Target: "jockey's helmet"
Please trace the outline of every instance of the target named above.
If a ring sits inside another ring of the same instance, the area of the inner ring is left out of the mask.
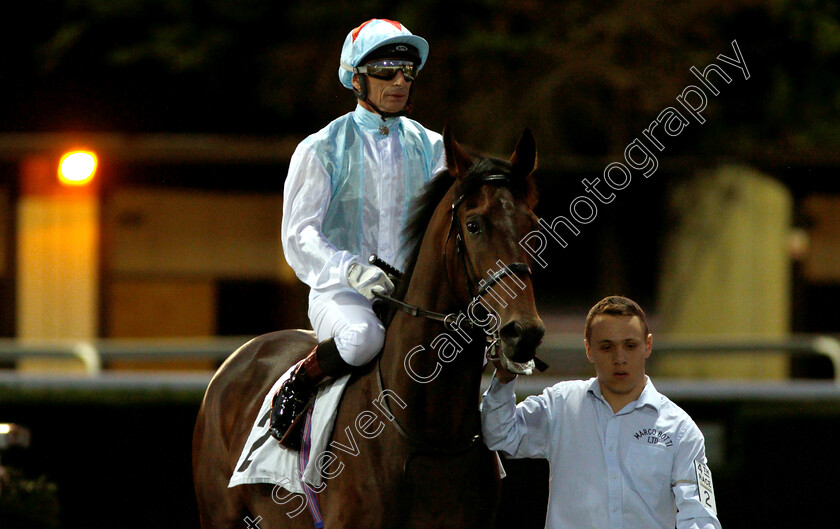
[[[429,48],[428,42],[421,37],[414,35],[400,22],[383,19],[372,19],[363,23],[348,34],[342,48],[338,73],[342,86],[355,91],[352,82],[353,75],[357,73],[356,68],[372,60],[385,58],[402,59],[411,61],[417,64],[417,72],[423,67],[427,59]]]

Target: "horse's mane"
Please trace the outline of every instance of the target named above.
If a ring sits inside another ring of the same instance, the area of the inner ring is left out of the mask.
[[[425,232],[437,207],[453,183],[453,178],[445,168],[435,175],[430,181],[426,183],[421,193],[414,201],[412,205],[412,212],[403,232],[403,250],[407,252],[406,268],[403,272],[402,278],[395,293],[397,299],[403,299],[411,279]]]
[[[412,213],[403,232],[403,248],[407,253],[406,267],[394,297],[401,300],[403,299],[411,279],[425,233],[430,224],[434,211],[455,181],[446,168],[435,175],[423,188],[422,192],[415,200],[412,206]],[[458,184],[457,195],[468,196],[476,192],[483,184],[483,178],[490,174],[501,174],[510,176],[512,172],[512,162],[487,156],[474,158],[474,162],[462,180]],[[511,178],[509,186],[515,198],[524,198],[533,209],[537,200],[537,191],[532,175],[525,177]]]

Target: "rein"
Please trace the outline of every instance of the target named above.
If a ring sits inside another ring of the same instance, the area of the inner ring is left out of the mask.
[[[401,437],[406,440],[411,448],[409,455],[405,460],[403,466],[403,472],[407,473],[408,465],[412,458],[418,455],[425,455],[441,457],[450,457],[460,455],[469,451],[476,446],[477,446],[481,438],[480,433],[475,435],[466,443],[461,446],[450,448],[435,446],[427,447],[427,443],[418,440],[409,434],[400,423],[391,409],[387,398],[380,399],[396,430]],[[381,370],[381,354],[377,360],[377,379],[378,389],[380,396],[385,390]]]
[[[448,327],[454,330],[453,326],[463,312],[455,313],[443,313],[427,310],[414,305],[409,304],[397,299],[374,291],[373,295],[378,299],[391,305],[395,308],[414,317],[421,317],[442,323]],[[530,267],[525,263],[515,262],[502,268],[494,273],[486,280],[481,280],[479,284],[484,283],[474,297],[475,298],[481,297],[493,286],[506,276],[520,273],[530,275],[531,271]],[[474,329],[478,326],[468,317],[464,320],[466,325],[469,329]],[[370,261],[375,264],[379,259],[372,255]]]

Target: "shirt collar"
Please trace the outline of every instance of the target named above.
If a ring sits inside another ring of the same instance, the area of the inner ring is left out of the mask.
[[[597,377],[592,377],[589,381],[587,392],[603,400],[603,397]]]
[[[657,412],[661,412],[661,396],[654,386],[649,377],[645,374],[645,386],[640,396],[635,402],[634,409],[642,408],[647,405],[653,407]],[[600,386],[597,377],[593,377],[589,382],[587,392],[608,405],[602,394]]]
[[[396,130],[399,124],[399,117],[392,117],[383,119],[379,114],[370,111],[361,106],[361,104],[358,104],[353,114],[354,121],[364,130],[368,132],[380,132],[383,125],[390,130]]]
[[[645,375],[646,384],[641,394],[636,402],[636,408],[640,408],[646,405],[653,407],[657,412],[661,412],[661,394],[657,391],[649,377]]]

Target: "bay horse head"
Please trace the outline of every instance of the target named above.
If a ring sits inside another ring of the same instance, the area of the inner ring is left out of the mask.
[[[535,140],[528,128],[523,132],[509,161],[492,158],[474,159],[457,143],[448,128],[443,131],[448,171],[456,181],[451,212],[451,224],[446,249],[448,274],[462,302],[467,301],[467,313],[472,323],[481,327],[489,337],[488,358],[500,360],[511,373],[532,374],[535,352],[546,330],[535,307],[533,286],[531,282],[531,256],[520,244],[527,234],[538,227],[537,218],[533,212],[538,197],[532,175],[536,167],[537,155]]]
[[[539,226],[533,210],[538,197],[532,174],[536,166],[537,153],[534,138],[528,128],[523,132],[510,159],[472,156],[454,139],[449,128],[445,128],[443,136],[448,170],[431,181],[407,229],[409,245],[413,246],[409,275],[428,274],[420,284],[427,302],[450,313],[435,315],[451,328],[457,326],[470,329],[486,338],[489,359],[500,361],[511,372],[532,375],[536,350],[546,330],[536,310],[531,275],[531,255],[518,243]],[[424,309],[426,318],[436,313]]]

